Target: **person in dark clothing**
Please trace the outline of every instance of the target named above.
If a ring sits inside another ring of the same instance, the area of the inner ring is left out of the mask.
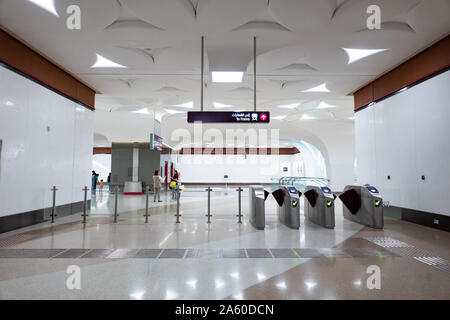
[[[108,185],[109,191],[111,191],[111,173],[110,172],[107,179],[107,183]]]

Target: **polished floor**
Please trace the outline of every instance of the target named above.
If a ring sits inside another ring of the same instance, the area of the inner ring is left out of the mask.
[[[118,196],[118,223],[113,223],[114,199],[107,191],[93,195],[91,212],[84,227],[81,214],[57,219],[53,225],[48,222],[0,235],[0,299],[450,299],[450,234],[402,221],[386,218],[384,230],[374,230],[343,219],[341,202],[336,201],[336,228],[332,230],[322,228],[306,221],[302,213],[300,230],[292,230],[278,223],[276,215],[276,204],[272,196],[266,200],[266,230],[258,231],[248,223],[248,205],[247,190],[242,193],[243,224],[237,223],[237,192],[232,189],[216,188],[211,197],[211,224],[206,223],[207,198],[203,188],[189,188],[181,196],[180,224],[175,223],[176,202],[170,200],[170,193],[163,194],[161,203],[150,201],[149,221],[145,224],[145,196]],[[66,284],[68,267],[73,265],[81,267],[81,290],[69,290]],[[367,268],[378,265],[380,272],[380,289],[368,289],[369,275]]]

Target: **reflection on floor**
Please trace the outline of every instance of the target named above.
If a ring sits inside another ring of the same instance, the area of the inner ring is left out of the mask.
[[[94,196],[87,224],[83,226],[80,214],[58,219],[55,224],[45,223],[0,235],[0,299],[279,299],[421,299],[450,298],[449,233],[387,218],[384,230],[374,230],[343,219],[341,203],[336,201],[336,228],[330,231],[307,222],[302,214],[300,230],[293,230],[277,223],[275,201],[270,196],[266,203],[266,230],[256,231],[248,222],[247,192],[243,191],[242,208],[244,216],[242,225],[237,223],[237,193],[232,189],[216,189],[211,198],[211,224],[206,223],[206,194],[202,188],[185,190],[181,198],[181,223],[175,224],[176,203],[170,200],[170,193],[163,193],[161,204],[150,199],[149,222],[144,222],[145,196],[118,196],[118,222],[113,224],[114,197],[105,191]],[[73,265],[81,267],[81,290],[68,290],[66,283],[68,277],[67,268]],[[381,289],[369,289],[367,283],[371,275],[367,272],[369,266],[378,266],[381,271]]]

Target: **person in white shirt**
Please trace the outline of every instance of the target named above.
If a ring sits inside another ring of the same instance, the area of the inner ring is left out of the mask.
[[[153,177],[154,189],[154,202],[156,202],[156,198],[158,198],[158,202],[162,202],[160,199],[160,195],[162,184],[163,178],[159,175],[159,171],[157,170],[156,170]]]

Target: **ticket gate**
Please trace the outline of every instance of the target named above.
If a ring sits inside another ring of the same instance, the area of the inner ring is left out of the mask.
[[[282,186],[272,193],[279,206],[277,210],[278,218],[280,222],[281,222],[290,228],[299,229],[300,225],[300,199],[301,193],[293,186]]]
[[[264,230],[265,226],[265,201],[270,193],[265,190],[263,186],[253,186],[249,186],[249,220],[253,227],[259,230]]]
[[[304,206],[305,216],[312,222],[326,228],[334,229],[335,225],[335,212],[334,201],[336,197],[328,187],[324,186],[319,187],[317,186],[307,186],[304,193],[303,193],[306,199],[304,202]]]
[[[344,205],[343,208],[344,218],[373,228],[383,229],[384,224],[383,205],[382,198],[378,191],[375,187],[369,185],[361,186],[352,186],[350,185],[345,187],[344,192],[339,197],[342,201]]]

